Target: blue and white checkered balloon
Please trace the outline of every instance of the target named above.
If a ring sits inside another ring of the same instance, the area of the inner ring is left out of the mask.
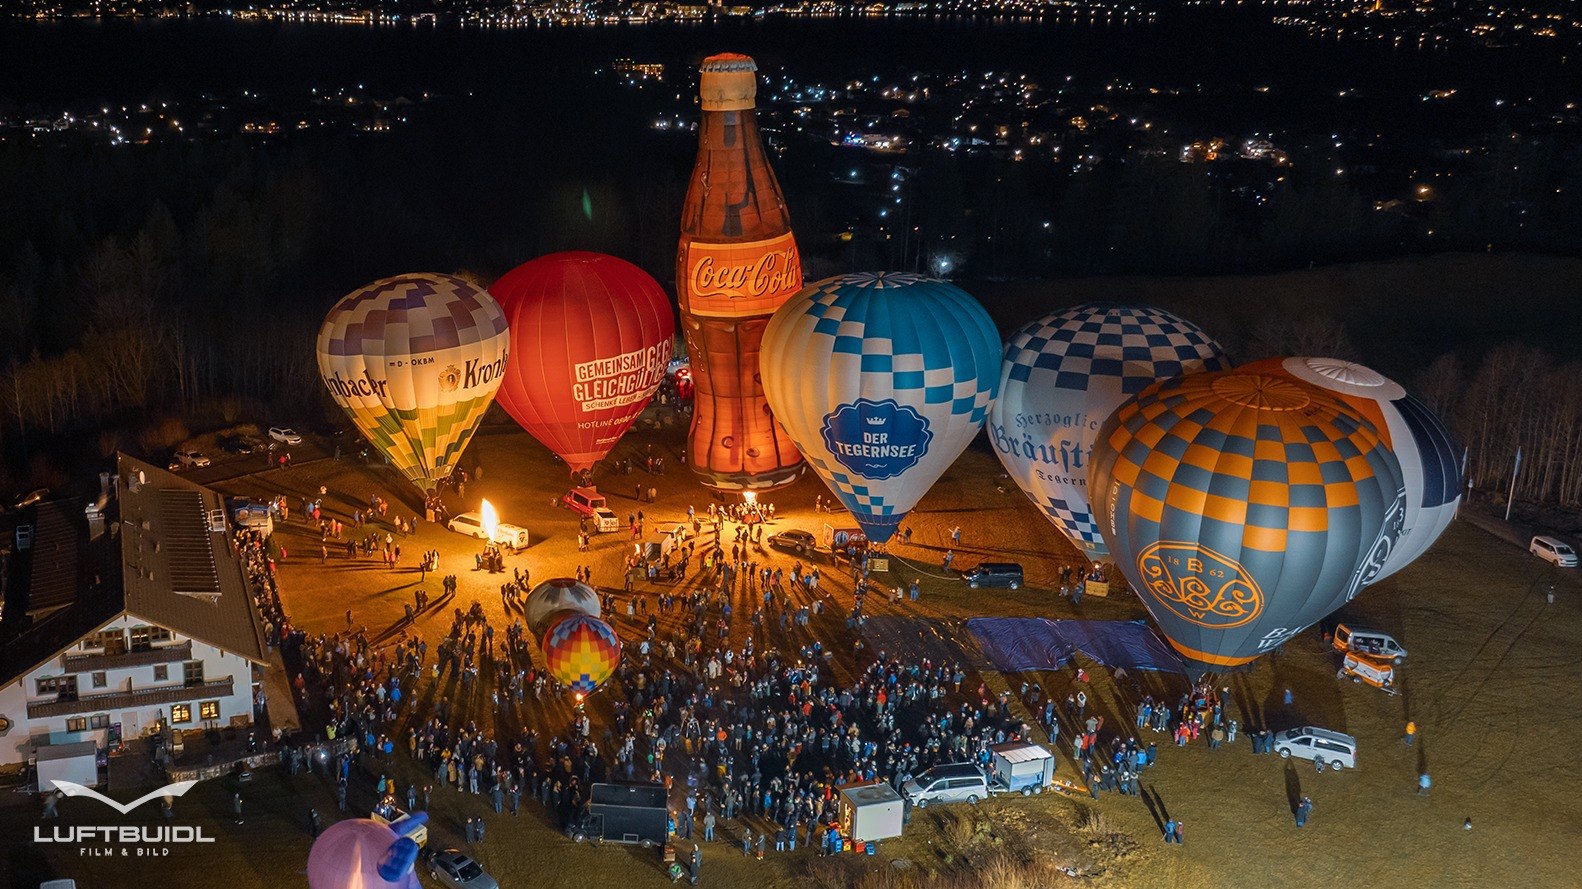
[[[762,340],[761,372],[765,395],[774,414],[807,459],[874,542],[882,544],[979,431],[996,391],[999,374],[999,335],[985,310],[967,293],[947,282],[911,274],[862,272],[814,282],[782,306],[770,320]]]
[[[1084,304],[1047,315],[1019,330],[1006,345],[998,395],[988,416],[990,436],[1000,460],[1023,491],[1086,556],[1097,561],[1109,555],[1090,509],[1087,474],[1095,437],[1101,425],[1123,401],[1158,380],[1230,366],[1220,346],[1199,327],[1173,314],[1153,307]]]

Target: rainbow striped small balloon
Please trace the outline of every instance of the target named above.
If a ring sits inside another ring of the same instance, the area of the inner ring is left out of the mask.
[[[550,674],[579,694],[585,695],[594,691],[615,672],[620,656],[620,640],[609,624],[593,616],[578,613],[569,615],[550,626],[541,642]]]

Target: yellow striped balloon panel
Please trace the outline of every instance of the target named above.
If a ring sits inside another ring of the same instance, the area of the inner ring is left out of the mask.
[[[325,387],[362,433],[404,476],[426,489],[449,475],[500,387],[509,341],[505,316],[488,292],[452,275],[412,274],[379,280],[341,299],[326,317],[317,340],[318,363]]]
[[[542,646],[551,675],[580,695],[590,694],[612,675],[619,663],[620,642],[612,627],[598,618],[585,614],[573,614],[554,623],[544,636]]]
[[[1123,403],[1098,433],[1091,474],[1097,521],[1112,555],[1176,650],[1204,672],[1244,664],[1287,640],[1345,603],[1379,573],[1402,528],[1405,498],[1400,464],[1374,424],[1330,393],[1290,377],[1231,370],[1199,374],[1155,384]]]

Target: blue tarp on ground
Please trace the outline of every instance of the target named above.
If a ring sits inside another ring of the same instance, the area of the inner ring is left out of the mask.
[[[965,623],[991,662],[1002,672],[1060,669],[1078,652],[1107,666],[1130,669],[1187,673],[1187,669],[1178,656],[1142,621],[1055,620],[1040,618],[972,618]]]

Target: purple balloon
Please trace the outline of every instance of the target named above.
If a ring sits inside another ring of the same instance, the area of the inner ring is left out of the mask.
[[[419,882],[408,861],[403,872],[397,873],[392,881],[380,875],[381,865],[391,861],[391,852],[400,839],[389,827],[368,819],[347,819],[332,825],[315,840],[309,855],[307,870],[310,889],[421,889]]]

